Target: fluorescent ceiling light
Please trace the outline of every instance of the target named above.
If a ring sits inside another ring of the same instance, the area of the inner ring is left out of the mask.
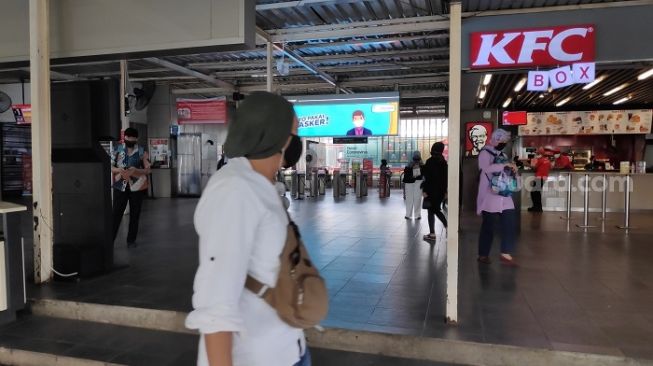
[[[510,97],[507,99],[506,100],[503,105],[503,108],[507,108],[510,104],[512,100],[512,98]]]
[[[621,104],[631,99],[629,98],[631,97],[625,97],[621,99],[614,102],[613,104],[616,105]]]
[[[515,92],[520,92],[522,88],[523,88],[527,81],[527,79],[526,78],[522,78],[516,85],[514,89]]]
[[[484,88],[481,88],[479,95],[479,99],[484,99],[486,95],[487,91],[487,88],[483,87]]]
[[[603,96],[609,96],[616,93],[621,90],[628,86],[628,83],[625,83],[603,94]]]
[[[492,74],[485,74],[484,78],[483,79],[483,85],[485,86],[489,85],[490,82],[492,78]]]
[[[646,79],[651,76],[653,75],[653,68],[652,68],[647,71],[646,71],[638,76],[638,80],[642,80]]]
[[[556,104],[556,107],[560,107],[567,103],[571,100],[571,97],[568,97],[564,99]]]
[[[593,87],[602,81],[606,78],[606,76],[603,76],[596,78],[594,81],[586,85],[581,89],[586,90],[587,90]]]

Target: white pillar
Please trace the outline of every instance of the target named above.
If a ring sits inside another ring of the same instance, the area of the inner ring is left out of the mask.
[[[53,229],[51,143],[51,111],[50,88],[50,69],[49,20],[49,0],[29,0],[30,58],[30,70],[32,121],[31,135],[32,139],[32,160],[34,233],[34,261],[35,283],[43,283],[48,281],[52,278],[53,256]]]
[[[461,92],[461,1],[452,1],[450,5],[450,26],[449,105],[448,128],[449,153],[448,158],[448,210],[449,228],[447,242],[447,267],[446,318],[448,322],[455,324],[458,320],[458,305],[459,245],[459,214],[460,210],[459,199],[460,195],[459,184],[459,178],[461,158],[460,134]]]
[[[273,84],[273,66],[272,68],[274,58],[273,55],[273,45],[271,42],[267,42],[267,86],[266,90],[269,92],[272,92]]]

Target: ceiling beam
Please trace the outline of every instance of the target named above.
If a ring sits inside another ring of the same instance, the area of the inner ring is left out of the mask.
[[[184,75],[191,76],[206,82],[217,86],[231,90],[235,89],[234,85],[225,81],[221,80],[209,75],[204,74],[194,70],[189,69],[183,66],[158,58],[147,58],[143,59],[149,62],[157,65],[180,73]]]
[[[557,12],[579,10],[588,10],[608,8],[614,8],[653,5],[653,0],[631,0],[627,1],[620,1],[600,3],[593,3],[573,5],[566,5],[543,7],[537,7],[517,9],[493,10],[470,12],[466,12],[462,13],[462,18],[478,17],[483,16],[493,16],[510,15],[534,13]]]
[[[283,9],[305,6],[321,5],[329,3],[331,4],[335,3],[340,4],[353,3],[364,2],[361,0],[303,0],[299,1],[288,1],[273,3],[264,4],[260,4],[256,5],[256,11],[261,11]]]
[[[321,70],[316,66],[309,61],[304,59],[303,57],[289,47],[283,47],[275,43],[270,35],[261,29],[257,27],[257,35],[262,38],[267,42],[271,43],[275,49],[284,53],[290,58],[292,59],[301,66],[312,72],[334,87],[336,87],[346,94],[352,93],[351,91],[345,88],[337,86],[337,81],[330,75]]]
[[[448,91],[440,90],[399,90],[400,98],[408,99],[427,98],[444,98],[448,97]],[[227,95],[228,91],[218,88],[195,88],[189,89],[177,88],[170,91],[174,95],[199,94],[222,95]],[[283,87],[282,90],[289,92],[293,90],[312,89],[324,89],[319,87],[319,85],[323,87],[326,85],[320,83],[316,88],[312,85],[302,85],[302,87],[294,88],[287,88]],[[262,86],[248,87],[241,89],[242,92],[250,92],[264,90],[265,88],[265,84],[260,85]]]
[[[355,22],[285,29],[269,30],[265,32],[270,35],[270,39],[274,42],[302,42],[320,39],[332,39],[397,34],[401,34],[425,32],[431,32],[439,30],[444,31],[449,29],[449,20],[443,20],[443,16],[427,16],[423,17],[415,17],[362,22]]]
[[[317,56],[307,56],[303,58],[312,62],[322,62],[330,60],[337,61],[346,61],[350,62],[356,60],[365,61],[395,57],[399,58],[408,57],[420,57],[444,55],[448,55],[449,48],[444,47],[442,48],[416,49],[382,51],[372,52],[365,52],[342,54],[329,54]],[[200,62],[188,63],[186,67],[196,69],[209,69],[213,70],[221,68],[230,68],[237,67],[242,68],[252,66],[258,66],[265,65],[267,59],[263,58],[238,61],[206,62]]]

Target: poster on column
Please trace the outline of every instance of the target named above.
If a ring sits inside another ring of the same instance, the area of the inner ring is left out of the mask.
[[[190,124],[223,124],[227,123],[227,102],[225,97],[220,97],[216,98],[196,99],[178,98],[176,101],[176,106],[178,123],[179,125]]]
[[[299,124],[298,134],[302,137],[332,137],[355,136],[385,136],[398,134],[399,98],[399,93],[376,93],[349,95],[305,96],[287,98],[293,103]]]
[[[170,167],[169,163],[170,159],[169,142],[169,138],[149,138],[149,149],[150,159],[152,164],[152,168],[166,169]]]

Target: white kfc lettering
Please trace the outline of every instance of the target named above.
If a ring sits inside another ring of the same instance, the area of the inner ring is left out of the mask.
[[[536,50],[546,50],[547,42],[538,42],[539,39],[544,39],[549,40],[553,37],[553,33],[552,29],[547,31],[540,31],[524,32],[524,39],[520,54],[518,59],[518,63],[522,64],[529,63],[533,63],[533,52]]]
[[[535,62],[533,58],[535,51],[547,52],[550,59],[560,62],[575,62],[583,60],[584,52],[568,53],[563,47],[565,42],[571,37],[578,37],[587,38],[588,33],[592,32],[592,27],[577,27],[563,30],[556,34],[556,29],[525,31],[520,31],[479,35],[480,43],[478,55],[471,65],[475,67],[480,67],[492,65],[520,65],[531,64]],[[521,44],[511,46],[509,51],[505,49],[514,41]]]
[[[479,54],[473,66],[483,66],[490,65],[490,56],[493,56],[500,64],[512,64],[516,62],[507,54],[505,47],[514,40],[522,33],[517,32],[515,33],[505,33],[502,39],[495,44],[494,42],[498,34],[489,34],[481,35],[482,42],[480,47]]]
[[[549,52],[554,59],[564,62],[573,62],[582,60],[583,54],[582,52],[580,53],[571,54],[564,51],[562,45],[564,41],[568,38],[572,36],[580,36],[584,38],[587,36],[588,30],[587,28],[573,28],[561,32],[552,38],[549,47]]]

